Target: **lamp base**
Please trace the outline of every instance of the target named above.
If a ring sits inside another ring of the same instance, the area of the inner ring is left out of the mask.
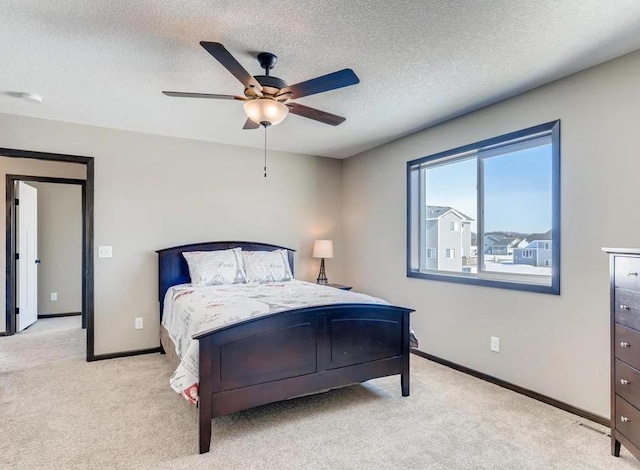
[[[328,284],[328,280],[326,276],[324,258],[322,258],[321,261],[319,274],[317,280],[317,284],[324,285]]]

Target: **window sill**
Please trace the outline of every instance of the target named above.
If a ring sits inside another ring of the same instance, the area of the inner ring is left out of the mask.
[[[414,278],[472,285],[530,292],[560,295],[560,289],[559,280],[551,285],[545,284],[524,283],[511,281],[484,278],[478,277],[439,273],[428,273],[419,271],[407,270],[407,277]]]

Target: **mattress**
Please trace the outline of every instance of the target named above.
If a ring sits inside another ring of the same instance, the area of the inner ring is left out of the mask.
[[[280,313],[291,309],[338,303],[362,303],[389,304],[386,301],[367,295],[296,280],[291,281],[259,284],[239,284],[198,287],[186,284],[171,287],[165,295],[162,325],[164,329],[163,333],[172,343],[168,348],[179,363],[170,380],[171,387],[191,402],[197,402],[198,396],[199,350],[198,341],[191,338],[197,333],[220,328],[252,318]],[[163,338],[163,345],[168,339]]]

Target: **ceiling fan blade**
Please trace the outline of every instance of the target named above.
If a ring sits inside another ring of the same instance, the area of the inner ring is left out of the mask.
[[[199,44],[217,60],[247,88],[255,88],[260,91],[262,91],[262,87],[254,77],[250,75],[222,44],[215,42],[211,42],[201,41]]]
[[[243,127],[244,131],[245,130],[257,129],[261,126],[250,119],[247,119]]]
[[[288,103],[285,105],[289,107],[290,113],[294,114],[317,121],[334,126],[337,126],[346,120],[346,118],[322,111],[296,103]]]
[[[212,99],[235,100],[239,100],[243,101],[247,99],[239,96],[227,95],[215,94],[195,93],[185,92],[165,91],[161,91],[164,95],[172,97],[189,98],[203,98]]]
[[[357,84],[361,81],[351,69],[345,69],[290,86],[283,89],[279,95],[290,92],[292,93],[291,99],[295,99],[353,85]]]

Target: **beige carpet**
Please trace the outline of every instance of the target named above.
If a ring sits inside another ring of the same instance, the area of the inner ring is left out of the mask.
[[[640,464],[623,449],[621,459],[609,456],[609,438],[578,424],[583,423],[605,432],[609,430],[554,408],[417,357],[412,357],[412,396],[401,398],[399,378],[377,379],[366,384],[258,408],[214,421],[212,451],[202,456],[197,454],[197,419],[195,410],[167,386],[171,370],[163,356],[157,354],[89,363],[84,362],[84,337],[79,318],[44,319],[21,335],[0,338],[0,467],[10,469],[126,469],[149,468],[176,469],[486,469],[640,469]]]

